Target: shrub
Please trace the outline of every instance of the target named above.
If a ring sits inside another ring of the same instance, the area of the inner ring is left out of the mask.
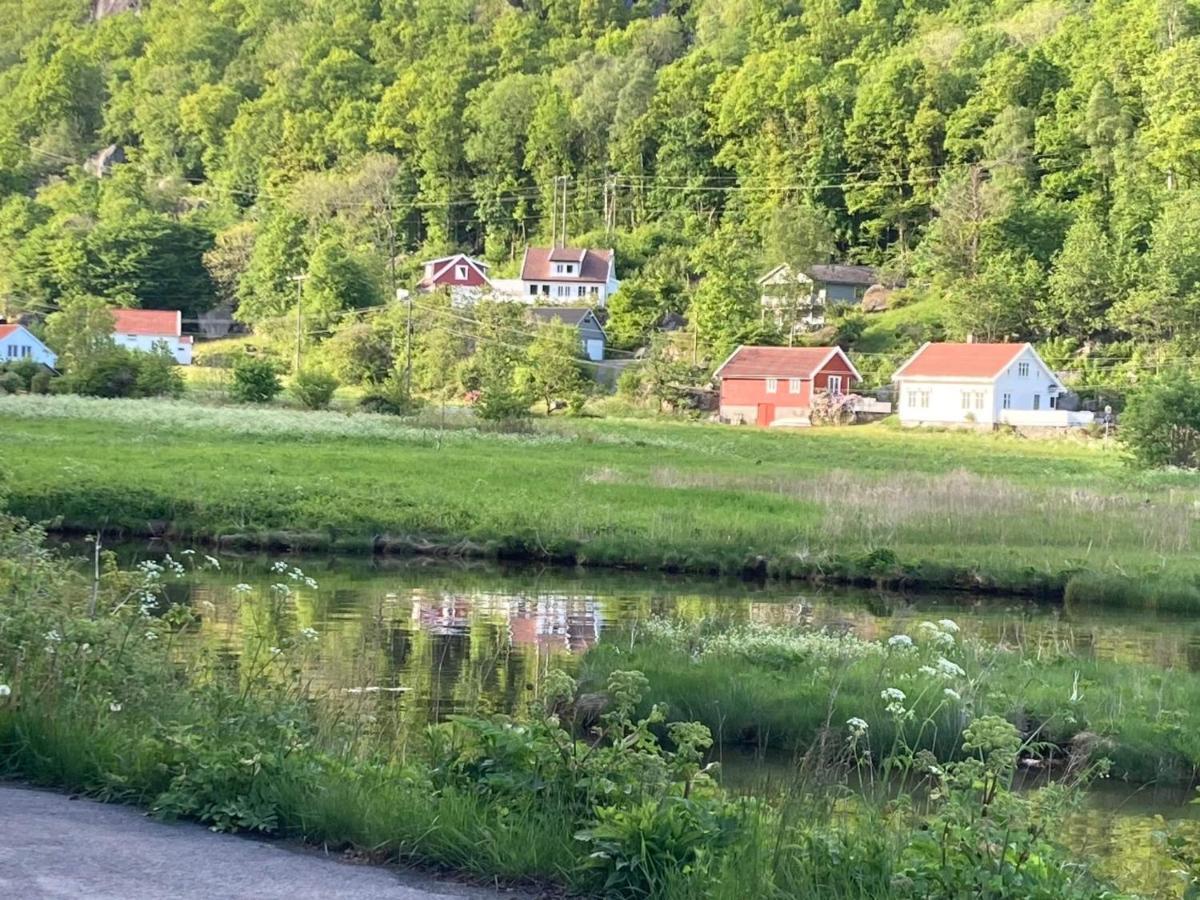
[[[265,403],[273,399],[282,389],[275,365],[270,360],[253,357],[242,357],[234,367],[232,384],[230,388],[230,394],[236,401],[244,403]]]
[[[293,377],[290,387],[291,395],[305,408],[315,410],[328,408],[338,384],[337,380],[330,374],[317,370],[302,370]]]
[[[1200,380],[1182,372],[1157,379],[1147,384],[1130,397],[1127,407],[1120,420],[1120,439],[1130,453],[1134,464],[1147,468],[1170,465],[1192,468],[1200,467]]]
[[[43,369],[32,377],[30,384],[30,392],[36,394],[46,394],[50,392],[52,377],[51,373]]]
[[[8,363],[0,368],[0,373],[17,375],[21,380],[21,389],[26,390],[30,389],[30,385],[33,377],[44,370],[43,366],[28,358]]]
[[[56,386],[63,392],[110,398],[134,396],[139,371],[138,360],[133,352],[123,348],[109,345],[98,351],[79,358]]]
[[[25,389],[26,385],[24,380],[18,372],[10,371],[6,371],[0,374],[0,391],[10,394],[15,394]]]
[[[404,416],[411,415],[419,410],[422,405],[419,399],[413,397],[407,389],[404,380],[394,373],[382,383],[374,386],[363,395],[359,405],[365,411],[387,415]]]
[[[134,395],[143,397],[158,396],[180,397],[184,389],[183,380],[173,357],[167,352],[154,352],[147,354],[141,354],[135,361],[137,365],[137,374],[134,386]]]

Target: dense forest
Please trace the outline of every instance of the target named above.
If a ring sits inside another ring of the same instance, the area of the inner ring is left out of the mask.
[[[907,280],[884,314],[848,314],[824,337],[893,359],[929,336],[1036,339],[1053,360],[1117,377],[1200,354],[1200,6],[1181,0],[524,0],[0,0],[0,296],[7,312],[36,320],[72,297],[96,296],[128,305],[181,308],[190,316],[216,306],[262,328],[287,316],[302,290],[306,312],[333,329],[346,310],[377,306],[414,280],[421,260],[456,248],[480,254],[501,274],[511,272],[526,242],[549,241],[557,202],[564,202],[571,243],[615,247],[623,289],[612,305],[612,332],[617,346],[635,347],[666,311],[682,313],[713,354],[740,338],[764,338],[754,279],[771,265],[833,260],[873,263]]]

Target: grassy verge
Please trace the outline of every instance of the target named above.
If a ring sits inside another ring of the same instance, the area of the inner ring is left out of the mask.
[[[769,802],[730,797],[712,778],[704,761],[712,737],[700,723],[667,723],[659,711],[635,715],[648,686],[640,672],[613,671],[605,685],[603,711],[585,733],[580,719],[584,701],[569,676],[552,672],[539,687],[537,703],[517,719],[461,717],[414,734],[391,726],[395,695],[324,696],[297,674],[321,637],[307,628],[285,636],[272,629],[236,663],[189,638],[198,611],[164,604],[167,583],[186,568],[172,559],[123,573],[108,559],[94,585],[44,549],[40,532],[0,515],[0,774],[147,806],[161,816],[194,818],[218,829],[291,836],[383,860],[415,861],[497,879],[546,883],[590,896],[625,898],[845,897],[1030,896],[1085,898],[1112,896],[1085,866],[1072,864],[1052,837],[1074,795],[1058,786],[1025,797],[1012,791],[1020,739],[1009,724],[983,716],[963,729],[966,760],[942,764],[897,744],[888,759],[938,790],[900,804],[881,803],[867,791],[848,795],[845,778],[873,763],[854,738],[822,761],[787,795]],[[303,573],[282,563],[271,596],[283,611]]]
[[[887,644],[776,627],[726,624],[712,620],[688,623],[645,622],[627,641],[613,640],[598,645],[585,656],[582,681],[601,685],[612,671],[631,668],[644,672],[652,685],[645,702],[664,704],[673,715],[705,723],[720,743],[806,753],[853,717],[869,723],[871,746],[886,753],[900,738],[944,758],[954,755],[964,727],[977,715],[998,715],[1016,724],[1030,742],[1044,744],[1034,765],[1039,770],[1069,765],[1072,754],[1099,755],[1111,760],[1113,776],[1137,783],[1194,783],[1200,763],[1200,676],[1189,672],[1082,658],[1063,650],[1041,650],[1034,658],[973,640],[957,640],[957,627],[924,622],[913,635],[896,637]],[[891,713],[884,692],[893,687],[902,692],[922,729]]]
[[[1192,607],[1197,600],[1200,566],[1193,514],[1200,491],[1186,474],[1134,475],[1100,444],[975,435],[897,432],[878,426],[784,434],[715,426],[603,420],[546,421],[514,433],[482,431],[457,417],[398,421],[376,416],[203,406],[187,402],[125,401],[14,396],[0,399],[8,488],[13,509],[37,520],[58,519],[67,528],[139,535],[153,534],[277,549],[462,553],[702,573],[730,573],[893,586],[966,589],[1061,597],[1069,591],[1073,601]]]

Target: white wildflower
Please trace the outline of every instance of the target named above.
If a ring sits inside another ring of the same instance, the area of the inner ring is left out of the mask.
[[[955,645],[955,640],[952,634],[944,632],[940,632],[931,636],[930,641],[936,646],[941,649],[949,649]]]
[[[274,583],[271,589],[275,592],[284,595],[291,594],[291,587],[285,583]]]
[[[960,629],[956,622],[951,619],[946,618],[938,621],[938,624],[943,631],[953,634],[959,633]]]
[[[117,713],[121,711],[123,707],[121,703],[114,701],[109,703],[110,712]]]
[[[317,631],[311,627],[307,627],[300,630],[300,636],[307,641],[314,641],[318,640],[319,635]]]
[[[187,556],[191,556],[195,555],[195,549],[185,549],[181,551],[181,555]]]
[[[0,684],[0,698],[5,698],[11,695],[11,687],[7,684]]]
[[[270,647],[269,651],[272,656],[276,656],[282,654],[282,649],[278,647]]]
[[[283,561],[278,561],[272,564],[271,571],[278,573],[285,573],[289,568],[288,564]]]
[[[948,678],[965,676],[965,671],[955,663],[943,657],[939,657],[936,665],[938,672]]]
[[[243,595],[251,593],[253,591],[253,587],[249,584],[245,583],[238,583],[232,588],[232,592],[237,595]]]
[[[853,737],[860,738],[866,733],[869,727],[868,723],[864,720],[858,717],[853,717],[847,720],[846,724],[849,728]]]
[[[314,590],[318,589],[319,586],[317,581],[310,577],[305,577],[304,581],[307,587]]]
[[[146,641],[154,641],[158,639],[157,633],[153,631],[147,631],[144,636]]]
[[[961,695],[956,691],[950,688],[945,688],[943,692],[946,697],[956,702],[961,701]]]
[[[207,564],[212,568],[219,570],[221,567],[219,559],[216,558],[210,555],[205,555],[204,559]]]
[[[905,634],[896,634],[889,638],[887,643],[889,647],[904,649],[913,648],[913,642],[912,638]]]
[[[55,629],[51,629],[44,634],[44,639],[50,644],[61,642],[62,638],[61,634]]]
[[[922,674],[929,676],[936,676],[939,674],[938,671],[931,666],[927,665],[922,665],[918,671]]]
[[[906,698],[906,694],[902,690],[892,687],[884,689],[881,693],[881,699],[891,702],[898,702],[902,703]]]

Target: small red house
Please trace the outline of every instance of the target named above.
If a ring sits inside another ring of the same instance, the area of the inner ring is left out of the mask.
[[[840,347],[779,347],[739,346],[713,375],[720,380],[720,416],[722,420],[735,423],[753,422],[762,427],[793,421],[799,423],[807,420],[815,393],[826,391],[836,394],[848,393],[853,383],[862,380],[860,375]]]
[[[491,286],[487,274],[488,265],[461,253],[428,261],[424,265],[423,277],[418,284],[418,289],[422,291],[431,291],[438,288],[465,289],[478,291]]]

